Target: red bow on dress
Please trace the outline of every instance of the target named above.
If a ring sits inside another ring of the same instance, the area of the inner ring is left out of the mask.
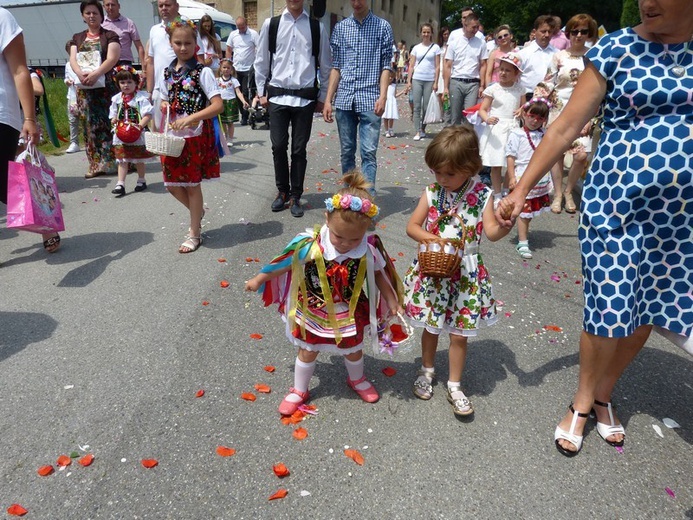
[[[349,269],[344,265],[336,263],[326,271],[326,274],[332,279],[334,291],[333,292],[341,296],[343,293],[343,289],[348,286],[349,273]]]

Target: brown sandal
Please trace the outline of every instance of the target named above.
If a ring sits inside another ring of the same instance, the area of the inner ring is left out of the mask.
[[[43,242],[43,246],[45,250],[49,253],[55,253],[59,249],[61,238],[59,234],[57,234],[54,236],[49,238]]]

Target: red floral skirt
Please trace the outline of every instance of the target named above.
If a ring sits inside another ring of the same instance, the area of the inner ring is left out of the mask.
[[[212,121],[208,119],[204,121],[201,135],[195,137],[187,138],[182,154],[178,157],[161,156],[161,160],[165,186],[195,186],[203,180],[215,179],[220,177],[220,166]]]
[[[550,207],[550,198],[548,194],[545,194],[534,198],[527,198],[522,211],[519,216],[522,218],[528,218],[530,219],[537,216],[541,213],[548,210]]]

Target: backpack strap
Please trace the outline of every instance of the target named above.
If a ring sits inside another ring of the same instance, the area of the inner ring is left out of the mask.
[[[315,80],[314,84],[316,88],[318,84],[318,70],[320,46],[320,25],[318,20],[309,17],[310,28],[311,32],[312,56],[314,57],[315,67]],[[272,71],[273,57],[276,52],[276,48],[278,31],[281,15],[277,15],[270,19],[268,39],[268,46],[270,62],[269,65],[269,75],[266,84],[268,84],[271,77]]]

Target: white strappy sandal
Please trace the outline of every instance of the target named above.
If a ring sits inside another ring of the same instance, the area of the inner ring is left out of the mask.
[[[557,426],[554,434],[554,438],[556,447],[561,454],[567,457],[572,457],[578,454],[582,448],[583,437],[575,434],[576,425],[579,418],[588,418],[590,414],[577,412],[572,404],[568,407],[573,414],[569,433]],[[566,449],[560,445],[559,440],[565,440],[575,445],[576,449],[577,450],[573,451]]]
[[[610,424],[597,422],[597,430],[600,436],[610,445],[616,447],[620,447],[624,445],[625,429],[621,424],[615,424],[611,402],[606,403],[595,400],[594,404],[599,406],[606,407],[609,415]],[[619,441],[611,441],[607,439],[607,437],[618,434],[622,434],[624,438]]]

